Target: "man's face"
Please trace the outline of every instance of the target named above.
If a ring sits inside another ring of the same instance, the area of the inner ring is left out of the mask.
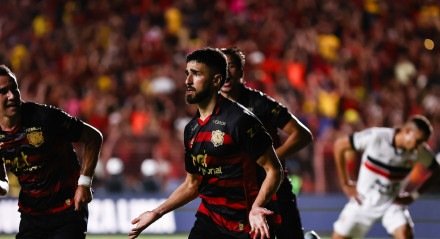
[[[241,79],[243,74],[242,70],[233,60],[229,55],[225,55],[227,56],[228,68],[228,77],[222,87],[221,90],[222,93],[229,93],[229,92],[240,84],[241,84]]]
[[[212,75],[208,67],[204,63],[200,63],[195,61],[191,61],[187,63],[185,72],[187,77],[185,82],[186,86],[186,102],[190,104],[197,104],[202,102],[210,98],[215,91],[214,89]]]
[[[19,107],[21,103],[20,93],[16,81],[6,76],[0,76],[0,116],[4,116],[9,117],[15,116],[19,109]]]
[[[406,150],[410,151],[415,149],[419,146],[424,142],[424,137],[423,132],[418,129],[413,123],[410,123],[404,127],[403,132],[403,148]]]

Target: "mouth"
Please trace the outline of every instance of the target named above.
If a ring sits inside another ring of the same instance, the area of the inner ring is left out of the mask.
[[[195,90],[194,88],[187,88],[186,91],[187,95],[188,93],[192,93],[196,91]]]
[[[10,103],[6,104],[6,107],[11,108],[15,108],[19,106],[19,104],[15,103]]]
[[[221,90],[224,91],[229,91],[231,88],[231,82],[229,81],[227,81],[222,85]]]
[[[5,108],[18,108],[21,104],[21,102],[19,101],[8,101],[7,103],[6,101]]]

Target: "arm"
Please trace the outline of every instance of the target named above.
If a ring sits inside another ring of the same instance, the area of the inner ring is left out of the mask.
[[[349,137],[345,136],[337,139],[334,144],[334,158],[336,166],[338,178],[343,192],[350,198],[354,198],[360,205],[361,200],[357,192],[355,183],[352,182],[347,171],[347,156],[354,156],[354,150],[350,144]]]
[[[252,206],[251,210],[249,214],[249,220],[251,227],[251,232],[256,236],[260,235],[269,238],[269,227],[266,221],[266,216],[272,214],[272,212],[264,208],[264,207],[271,199],[278,189],[283,177],[283,174],[281,164],[274,151],[273,147],[270,147],[263,155],[258,158],[257,163],[266,171],[266,176],[262,184],[258,194]]]
[[[92,200],[91,183],[94,173],[95,168],[98,161],[103,139],[102,135],[97,129],[92,126],[84,122],[85,126],[82,130],[79,142],[84,145],[84,153],[82,159],[80,174],[81,174],[75,194],[74,200],[75,204],[75,210],[79,210],[80,207],[88,203]]]
[[[416,189],[418,190],[414,190],[416,196],[419,192],[421,194],[429,190],[432,186],[436,185],[435,183],[438,178],[440,175],[440,153],[437,153],[436,158],[436,163],[433,163],[429,169],[429,175],[425,181]]]
[[[405,181],[403,189],[403,192],[399,194],[397,198],[395,199],[395,203],[406,205],[408,205],[412,203],[418,198],[420,194],[424,193],[429,187],[433,185],[432,179],[439,175],[440,170],[440,166],[434,158],[430,165],[426,165],[422,163],[416,163],[408,176]],[[440,154],[436,156],[438,157],[440,156]]]
[[[0,196],[4,196],[8,193],[9,189],[9,184],[7,175],[4,163],[3,164],[3,159],[2,161],[1,160],[2,164],[0,167]]]
[[[312,142],[313,138],[312,134],[308,128],[295,118],[292,118],[282,129],[282,131],[289,135],[288,136],[284,143],[275,150],[280,160],[285,158],[285,156],[298,151],[306,146]]]
[[[156,208],[150,211],[147,211],[141,214],[130,222],[135,226],[128,234],[129,238],[137,238],[139,234],[155,221],[165,214],[175,209],[180,207],[193,200],[198,196],[198,188],[201,182],[201,177],[197,175],[187,173],[185,180],[169,197],[166,201]]]

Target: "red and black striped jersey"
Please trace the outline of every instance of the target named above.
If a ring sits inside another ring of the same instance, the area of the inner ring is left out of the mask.
[[[260,91],[241,85],[237,102],[245,107],[256,115],[270,134],[275,148],[279,147],[281,144],[281,140],[277,129],[282,129],[290,120],[294,119],[294,117],[285,106],[274,100],[274,99]],[[285,176],[277,192],[278,200],[285,200],[289,201],[295,199],[292,190],[292,186],[289,181],[289,177]],[[287,171],[285,165],[285,160],[280,160],[284,170],[287,175]]]
[[[199,195],[201,202],[197,213],[198,217],[208,217],[223,231],[227,230],[232,233],[248,233],[250,229],[248,222],[248,214],[261,186],[257,177],[257,165],[256,161],[272,144],[271,138],[259,120],[249,111],[238,104],[220,96],[212,115],[203,121],[199,119],[198,115],[191,120],[185,128],[184,136],[185,152],[185,166],[188,173],[201,175],[202,181],[199,187]]]
[[[72,144],[79,139],[83,125],[82,121],[69,115],[63,111],[54,107],[30,102],[23,102],[21,109],[21,123],[11,132],[0,131],[0,157],[4,162],[7,169],[16,175],[21,187],[19,198],[19,212],[33,214],[49,214],[59,212],[73,207],[73,199],[79,174],[80,166]]]
[[[278,133],[278,129],[282,129],[290,120],[294,118],[285,106],[274,100],[274,99],[260,91],[246,87],[242,85],[240,88],[239,96],[237,102],[245,107],[257,116],[258,119],[262,122],[264,126],[270,134],[272,138],[275,149],[281,145],[281,141]]]

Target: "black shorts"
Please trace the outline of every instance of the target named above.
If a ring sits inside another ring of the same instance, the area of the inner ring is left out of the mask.
[[[195,222],[193,227],[190,232],[188,239],[250,239],[251,237],[248,232],[242,232],[242,233],[230,231],[220,227],[216,226],[214,222],[210,218],[205,216],[206,215],[199,214]],[[275,238],[273,232],[271,231],[271,238]]]
[[[78,211],[68,210],[69,211],[48,215],[41,215],[35,216],[22,213],[19,227],[19,231],[15,239],[85,239],[87,230],[88,210],[86,206],[82,210]]]
[[[304,239],[304,234],[302,224],[299,211],[297,206],[296,197],[295,199],[286,201],[282,200],[278,200],[278,205],[280,212],[281,217],[283,222],[279,226],[276,231],[276,235],[277,239]]]
[[[190,232],[188,239],[208,239],[206,238],[213,239],[250,239],[250,237],[247,232],[242,233],[222,232],[210,219],[198,216],[195,222],[193,227]],[[236,234],[234,235],[231,234]]]

